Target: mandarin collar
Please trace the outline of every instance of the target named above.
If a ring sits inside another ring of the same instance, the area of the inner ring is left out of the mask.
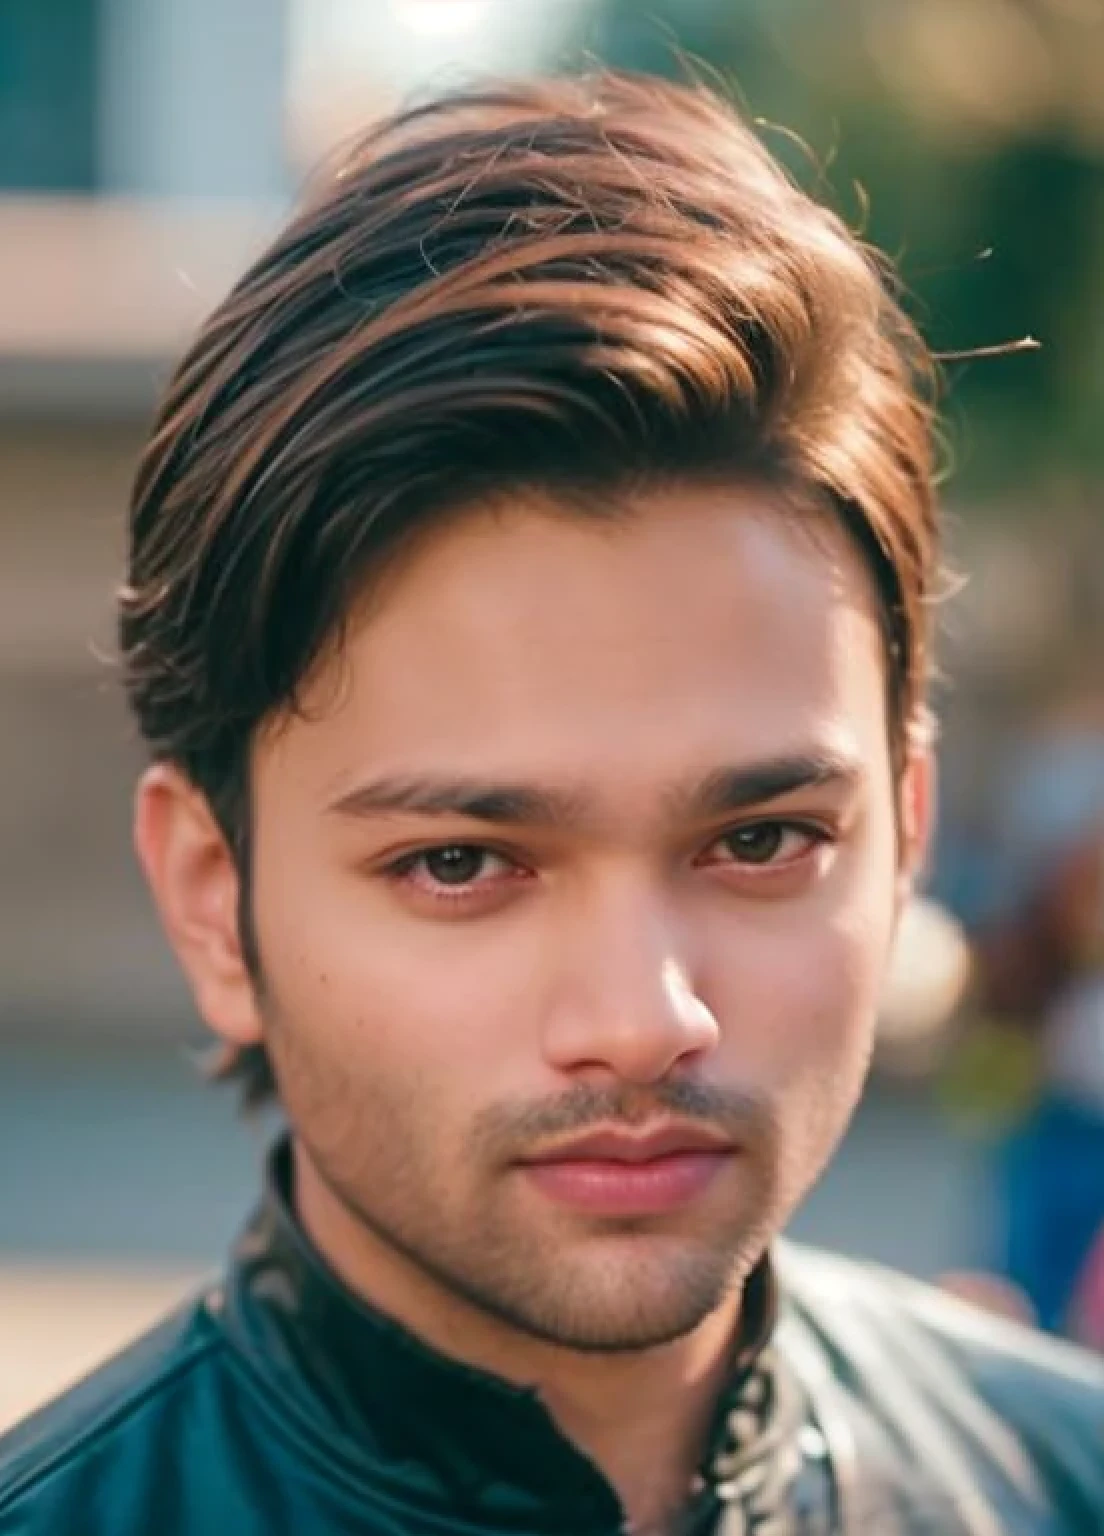
[[[262,1200],[234,1249],[218,1309],[224,1329],[292,1412],[306,1413],[331,1450],[383,1495],[419,1505],[425,1513],[491,1530],[524,1530],[540,1536],[614,1535],[626,1522],[619,1498],[599,1468],[559,1430],[535,1389],[520,1387],[438,1351],[352,1293],[330,1269],[297,1222],[291,1203],[291,1139],[282,1135],[268,1155]],[[740,1388],[772,1337],[776,1312],[776,1285],[769,1259],[762,1260],[745,1287],[744,1324],[729,1386],[717,1406],[708,1446],[718,1443]]]

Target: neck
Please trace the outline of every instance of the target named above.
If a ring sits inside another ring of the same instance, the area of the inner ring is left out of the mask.
[[[694,1332],[660,1348],[620,1356],[559,1353],[568,1358],[553,1362],[541,1381],[542,1398],[559,1427],[599,1466],[619,1496],[632,1530],[643,1534],[664,1531],[687,1498],[694,1475],[701,1462],[710,1421],[728,1375],[737,1325],[736,1302],[710,1315]]]
[[[694,1331],[666,1345],[647,1350],[611,1354],[565,1349],[513,1329],[446,1288],[364,1226],[320,1177],[308,1154],[295,1145],[295,1209],[313,1245],[348,1289],[439,1352],[520,1386],[535,1388],[557,1426],[603,1473],[621,1500],[631,1530],[646,1535],[664,1530],[685,1499],[701,1458],[710,1421],[730,1368],[739,1321],[739,1296],[707,1317]]]

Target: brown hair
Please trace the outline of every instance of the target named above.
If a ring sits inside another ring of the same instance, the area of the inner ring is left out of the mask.
[[[249,752],[257,725],[295,706],[298,687],[324,647],[337,642],[352,599],[398,540],[458,504],[524,485],[579,501],[579,491],[706,476],[767,483],[834,509],[860,547],[877,585],[885,628],[891,740],[897,762],[924,702],[930,650],[928,608],[937,564],[928,354],[901,310],[885,267],[829,212],[799,190],[725,100],[703,87],[606,74],[461,91],[408,110],[369,129],[320,180],[298,214],[207,321],[173,377],[136,476],[119,629],[129,697],[152,755],[178,764],[207,797],[240,864],[244,944],[255,963],[249,920]],[[272,1088],[261,1048],[225,1060],[254,1100]]]

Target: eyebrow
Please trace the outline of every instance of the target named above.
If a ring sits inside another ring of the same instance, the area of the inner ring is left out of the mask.
[[[587,820],[587,798],[580,793],[542,785],[444,777],[387,777],[361,784],[330,805],[329,812],[356,819],[391,814],[465,818],[493,824],[553,828],[577,826]],[[836,752],[819,751],[785,756],[753,764],[720,768],[691,786],[675,786],[664,796],[668,813],[675,818],[705,820],[763,805],[804,788],[829,786],[853,789],[862,776],[858,760]]]

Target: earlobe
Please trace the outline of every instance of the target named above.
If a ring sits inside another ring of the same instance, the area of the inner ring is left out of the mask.
[[[934,749],[926,745],[915,749],[910,754],[903,771],[900,788],[900,834],[899,893],[902,901],[908,898],[927,861],[934,829],[937,794],[937,766]]]
[[[138,784],[134,808],[134,841],[136,853],[152,893],[165,932],[190,983],[199,1013],[213,1030],[235,1046],[257,1043],[261,1037],[261,1024],[253,981],[244,957],[239,930],[239,876],[234,859],[206,799],[177,768],[160,763],[147,770]]]

